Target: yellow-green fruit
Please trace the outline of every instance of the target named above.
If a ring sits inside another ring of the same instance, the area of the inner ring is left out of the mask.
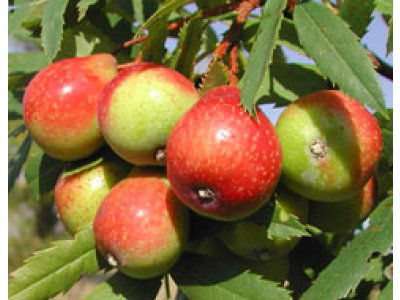
[[[285,255],[293,249],[299,241],[299,237],[292,237],[288,239],[278,238],[268,238],[267,225],[258,223],[248,219],[233,224],[222,231],[220,237],[227,247],[235,254],[242,257],[253,260],[264,261],[271,259],[271,258]],[[273,214],[273,219],[281,221],[287,220],[291,214],[297,216],[300,222],[306,225],[308,217],[308,201],[299,196],[282,188],[277,191],[275,200],[276,204]]]
[[[117,161],[105,161],[91,168],[69,175],[66,173],[61,174],[55,186],[55,201],[58,211],[61,220],[68,232],[74,235],[81,227],[92,222],[100,204],[113,186],[128,173],[130,168],[128,164],[119,160]]]
[[[173,127],[186,111],[199,99],[199,95],[191,82],[182,75],[174,70],[163,66],[151,63],[141,63],[133,66],[122,71],[108,84],[104,90],[98,106],[98,116],[101,133],[114,152],[127,161],[136,165],[164,165],[164,155],[163,150],[168,137]]]
[[[339,233],[348,231],[356,227],[368,214],[372,209],[374,205],[375,195],[375,179],[372,177],[363,188],[354,196],[348,199],[339,202],[327,203],[314,201],[310,201],[309,216],[309,223],[325,232]]]

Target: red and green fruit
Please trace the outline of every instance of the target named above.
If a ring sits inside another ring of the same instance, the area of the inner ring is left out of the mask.
[[[275,237],[272,238],[268,237],[267,225],[255,221],[250,218],[233,224],[227,227],[220,233],[220,237],[225,244],[234,254],[247,259],[259,261],[266,261],[281,256],[285,255],[289,252],[296,246],[300,239],[299,237],[291,237],[287,239]],[[282,188],[277,191],[275,202],[275,207],[272,213],[272,219],[276,222],[285,222],[292,215],[296,216],[302,224],[306,224],[308,219],[308,201],[299,196],[292,193]],[[267,206],[265,209],[269,209]]]
[[[379,159],[382,147],[382,138],[378,122],[360,103],[337,90],[324,90],[303,97],[288,106],[281,115],[276,125],[276,130],[282,144],[283,154],[282,179],[284,185],[293,191],[307,198],[319,201],[331,202],[343,200],[357,193],[359,189],[363,187],[372,174]]]
[[[96,151],[104,143],[98,126],[97,113],[97,106],[100,95],[104,87],[117,74],[116,60],[110,54],[97,54],[85,57],[68,58],[54,63],[36,74],[27,87],[23,99],[23,112],[25,125],[35,141],[48,155],[61,160],[77,160],[88,156]]]
[[[99,105],[98,114],[101,131],[106,141],[117,154],[132,164],[141,165],[164,165],[164,150],[166,142],[172,128],[181,117],[199,98],[198,94],[192,83],[182,75],[174,70],[163,66],[151,63],[142,63],[123,70],[105,89]]]
[[[83,170],[77,173],[69,174],[68,172],[64,172],[57,181],[55,188],[55,203],[61,220],[67,230],[73,235],[78,232],[81,227],[87,224],[92,223],[97,210],[100,204],[113,186],[129,172],[129,168],[123,162],[115,161],[105,161],[91,168]]]
[[[137,279],[152,278],[166,273],[177,261],[186,243],[189,229],[188,211],[176,198],[170,188],[167,180],[162,174],[137,170],[131,173],[129,177],[116,184],[101,204],[94,221],[94,236],[98,249],[111,265],[118,268],[127,275]]]
[[[273,127],[267,118],[261,111],[257,109],[257,118],[251,118],[240,104],[240,89],[230,86],[222,86],[209,91],[200,101],[187,112],[174,128],[168,140],[167,149],[167,176],[176,195],[186,205],[199,214],[218,220],[232,221],[244,218],[255,212],[268,201],[279,179],[281,168],[281,147],[277,136]]]
[[[325,232],[342,233],[353,229],[366,217],[373,208],[375,203],[376,190],[374,177],[372,177],[361,190],[355,195],[350,198],[338,202],[326,203],[314,201],[310,201],[309,214],[309,224],[314,226]]]

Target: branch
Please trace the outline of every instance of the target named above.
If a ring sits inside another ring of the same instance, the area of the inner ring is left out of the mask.
[[[378,73],[386,78],[392,80],[393,82],[393,68],[392,66],[388,64],[375,54],[369,50],[367,48],[367,53],[371,60],[373,64],[375,69]]]

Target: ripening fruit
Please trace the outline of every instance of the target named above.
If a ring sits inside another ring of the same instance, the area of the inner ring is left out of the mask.
[[[131,175],[114,186],[101,204],[94,221],[94,236],[98,249],[111,265],[117,268],[127,275],[139,279],[150,278],[165,274],[175,263],[179,257],[187,240],[189,228],[188,211],[176,198],[169,187],[169,183],[161,174],[142,171],[133,171]]]
[[[356,193],[369,179],[380,157],[382,146],[382,138],[378,122],[360,103],[338,91],[331,90],[317,92],[303,97],[288,106],[281,115],[276,125],[276,130],[282,143],[283,155],[282,180],[285,186],[304,197],[315,200],[329,202],[338,201],[348,198]]]
[[[70,175],[67,171],[60,175],[55,187],[55,203],[61,220],[67,230],[73,235],[78,232],[81,227],[87,224],[92,223],[97,210],[100,204],[113,186],[129,172],[130,167],[125,162],[115,160],[113,161],[105,161],[93,167]]]
[[[257,109],[257,119],[250,117],[240,103],[240,89],[230,86],[222,86],[209,91],[200,101],[187,112],[174,128],[168,140],[167,149],[167,175],[172,188],[179,199],[197,213],[213,219],[231,221],[245,218],[257,210],[267,202],[279,179],[281,167],[281,150],[279,141],[273,127],[267,118],[261,111]]]
[[[106,141],[119,156],[131,163],[137,165],[164,165],[164,150],[166,141],[172,128],[181,117],[199,98],[196,90],[191,82],[178,72],[164,66],[151,63],[142,63],[123,70],[105,89],[99,105],[98,115],[101,131]]]
[[[97,104],[101,93],[104,87],[117,73],[115,58],[108,54],[97,54],[89,56],[64,59],[54,63],[37,73],[28,85],[23,98],[23,114],[25,124],[35,142],[49,155],[60,160],[77,160],[88,156],[96,151],[103,143],[97,120]]]
[[[225,229],[220,233],[220,237],[225,244],[234,254],[247,259],[259,261],[265,261],[285,255],[293,249],[300,241],[300,237],[291,237],[287,239],[281,238],[269,238],[267,230],[269,225],[256,221],[252,217],[250,218],[233,224]],[[295,215],[302,224],[306,224],[308,219],[308,201],[299,196],[292,193],[282,188],[277,191],[275,199],[276,206],[272,213],[272,217],[276,222],[285,221],[290,217],[289,214]],[[266,216],[259,219],[267,221],[268,217]],[[264,216],[264,212],[260,210],[260,215]],[[268,210],[267,206],[265,209]]]
[[[310,201],[309,214],[309,223],[325,232],[342,233],[355,228],[367,216],[374,206],[376,193],[375,181],[374,177],[372,177],[361,190],[355,195],[350,198],[338,202],[328,203],[314,201]]]

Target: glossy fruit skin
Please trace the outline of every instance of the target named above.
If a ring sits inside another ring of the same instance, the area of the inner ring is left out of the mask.
[[[181,117],[199,98],[198,93],[191,82],[178,72],[164,66],[151,63],[141,63],[121,71],[118,75],[105,89],[99,105],[98,115],[101,131],[106,141],[119,156],[131,163],[137,165],[162,165],[166,163],[161,159],[157,160],[156,156],[157,150],[164,148],[167,139],[173,126]]]
[[[287,254],[297,245],[300,240],[297,236],[289,239],[282,239],[276,238],[272,239],[268,238],[266,225],[258,222],[251,218],[238,222],[227,228],[220,233],[221,239],[231,252],[243,258],[255,261],[267,261]],[[308,201],[305,199],[285,189],[281,188],[277,192],[275,201],[281,205],[282,211],[279,212],[274,210],[272,214],[279,214],[278,218],[283,220],[288,217],[289,213],[297,216],[301,223],[306,224],[308,219]],[[262,218],[266,220],[268,218]]]
[[[28,85],[23,98],[23,115],[25,124],[36,143],[49,155],[55,158],[68,161],[84,158],[95,152],[103,143],[97,120],[97,105],[101,92],[105,86],[117,73],[115,58],[108,54],[97,54],[89,56],[64,59],[54,63],[37,73]]]
[[[61,222],[63,223],[68,232],[74,235],[85,225],[93,222],[94,217],[100,204],[113,186],[129,172],[128,164],[120,161],[105,161],[91,168],[69,175],[66,172],[62,173],[57,181],[54,192],[55,202]]]
[[[374,177],[371,177],[364,187],[355,195],[350,198],[338,202],[326,203],[314,201],[310,201],[309,216],[309,223],[325,232],[342,233],[347,232],[355,228],[369,213],[373,208],[375,204],[376,194],[376,182]]]
[[[165,273],[173,266],[178,259],[187,241],[189,228],[188,211],[176,198],[169,187],[169,183],[161,174],[139,171],[133,173],[127,178],[118,183],[110,192],[101,204],[94,221],[94,235],[98,250],[111,264],[117,267],[125,274],[134,278],[141,279],[156,277]]]
[[[189,110],[173,129],[167,144],[167,175],[172,188],[179,199],[198,214],[214,219],[226,221],[232,221],[244,218],[253,213],[268,201],[279,179],[281,168],[281,149],[279,141],[273,127],[265,115],[257,109],[257,119],[250,117],[240,104],[240,89],[230,86],[222,86],[209,91],[193,108]],[[212,201],[206,201],[200,196],[203,191],[212,192]]]
[[[330,202],[339,201],[354,195],[365,184],[372,174],[379,159],[382,147],[382,138],[378,122],[360,103],[338,91],[330,90],[316,92],[303,97],[288,106],[281,115],[276,125],[276,130],[282,143],[283,155],[282,180],[285,186],[304,197],[318,201]]]

